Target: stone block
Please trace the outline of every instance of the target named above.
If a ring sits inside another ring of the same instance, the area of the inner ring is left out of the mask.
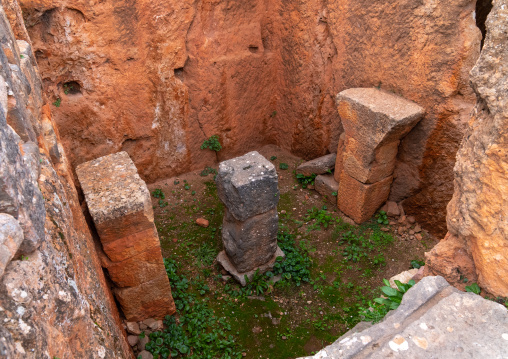
[[[277,248],[278,217],[276,208],[265,213],[254,216],[244,221],[239,221],[226,209],[223,222],[222,235],[224,248],[230,260],[238,272],[243,273],[254,269],[268,262],[273,256]]]
[[[138,228],[141,222],[153,222],[153,211],[149,192],[144,181],[139,176],[136,168],[126,151],[122,151],[81,164],[75,169],[84,193],[89,210],[101,238],[105,236],[100,232],[102,227],[110,228],[115,220],[129,218],[133,226],[129,226],[129,222],[122,222],[122,226],[110,231],[118,233],[117,237],[122,237],[131,232],[129,227]],[[122,233],[117,231],[123,229]],[[106,233],[110,237],[110,233]]]
[[[319,175],[331,172],[334,169],[337,155],[338,154],[333,153],[302,163],[296,170],[296,174],[302,174],[306,176],[310,176],[313,174]]]
[[[141,231],[127,235],[121,238],[111,241],[103,242],[103,250],[111,261],[116,262],[124,261],[126,259],[133,257],[149,250],[154,247],[160,247],[160,242],[155,227],[151,225],[151,227]]]
[[[161,318],[174,312],[174,304],[162,257],[158,235],[153,220],[153,210],[149,191],[144,181],[139,177],[136,167],[126,152],[120,152],[79,165],[76,171],[84,193],[88,208],[97,229],[105,253],[101,257],[102,265],[107,268],[111,278],[117,287],[114,292],[128,320],[138,320],[157,315]],[[158,288],[150,287],[155,284]]]
[[[166,272],[149,281],[135,287],[119,288],[115,288],[114,293],[122,309],[125,316],[128,321],[139,321],[146,318],[151,318],[162,319],[167,315],[173,314],[176,310],[171,294],[170,284]]]
[[[247,282],[245,279],[245,275],[250,281],[259,269],[259,273],[264,273],[268,271],[273,270],[274,265],[278,257],[286,258],[284,252],[277,246],[274,254],[267,262],[260,266],[246,272],[239,272],[233,264],[228,256],[224,250],[220,252],[217,258],[218,263],[228,272],[232,275],[231,276],[243,286],[247,286]],[[276,280],[274,277],[274,283]]]
[[[0,213],[0,279],[3,275],[6,267],[15,255],[24,239],[23,235],[23,231],[19,223],[15,218],[8,214]]]
[[[413,358],[417,359],[432,358],[508,358],[508,332],[508,311],[504,306],[475,294],[461,292],[451,286],[441,277],[425,277],[405,294],[399,307],[390,313],[379,323],[362,330],[354,330],[347,333],[309,359],[334,358],[364,358],[367,352],[371,358]]]
[[[374,183],[379,181],[392,175],[395,167],[399,141],[385,144],[373,151],[358,144],[353,138],[348,141],[349,145],[343,155],[343,167],[348,174],[352,177],[363,183]]]
[[[357,223],[361,223],[371,218],[375,213],[388,198],[393,177],[389,177],[379,182],[372,184],[364,184],[353,178],[343,171],[340,179],[340,183],[338,195],[338,208]]]
[[[257,152],[253,151],[239,157],[226,161],[220,163],[218,173],[216,180],[218,195],[235,219],[239,221],[244,221],[249,218],[266,212],[276,207],[279,199],[278,178],[276,170],[273,164]]]
[[[110,262],[105,265],[111,278],[118,287],[133,287],[149,281],[158,275],[165,272],[164,262],[162,258],[160,246],[157,245],[146,251],[124,260],[120,262]]]
[[[380,144],[393,142],[399,140],[403,137],[420,121],[424,114],[424,109],[412,102],[396,95],[373,88],[352,88],[341,92],[337,95],[336,100],[340,117],[347,136],[353,138],[366,147],[375,150]]]
[[[334,176],[330,174],[331,175],[320,175],[316,177],[315,182],[315,190],[323,196],[329,202],[335,205],[337,202],[337,198],[339,187],[339,183],[335,181]]]
[[[334,175],[335,181],[338,182],[340,181],[340,175],[342,171],[343,167],[343,153],[345,149],[345,144],[346,136],[345,132],[343,132],[340,137],[339,139],[335,164]]]

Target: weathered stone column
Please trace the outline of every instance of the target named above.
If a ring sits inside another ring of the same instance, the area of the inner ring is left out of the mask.
[[[258,268],[262,272],[272,269],[277,257],[284,255],[277,244],[278,221],[277,206],[279,200],[278,177],[274,165],[258,153],[254,151],[233,159],[220,163],[216,182],[219,197],[226,207],[223,223],[222,234],[224,249],[218,256],[218,262],[236,279],[245,286],[245,274],[250,280]]]
[[[335,171],[340,171],[339,178],[338,205],[339,209],[358,223],[368,220],[388,198],[390,191],[400,139],[404,137],[422,118],[424,114],[424,109],[412,102],[390,93],[373,88],[356,88],[343,91],[337,95],[337,103],[339,112],[345,132],[344,151]],[[337,158],[342,154],[338,153]]]
[[[157,231],[155,227],[150,193],[144,181],[139,177],[136,167],[126,152],[119,152],[79,165],[76,170],[90,212],[101,240],[105,255],[101,260],[116,286],[114,293],[128,321],[137,321],[149,318],[161,319],[166,315],[175,313],[175,309],[169,281],[165,270]]]

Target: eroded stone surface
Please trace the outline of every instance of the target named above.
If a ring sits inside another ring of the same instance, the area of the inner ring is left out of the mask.
[[[343,91],[337,95],[337,106],[345,131],[345,149],[342,156],[339,193],[337,201],[339,209],[359,223],[369,219],[381,205],[388,199],[394,171],[399,143],[423,117],[424,109],[412,102],[395,95],[373,88],[354,88]]]
[[[335,152],[330,154],[326,155],[303,163],[297,167],[296,172],[298,174],[302,174],[306,176],[310,176],[314,174],[319,175],[327,173],[331,173],[335,166],[336,159],[337,155]]]
[[[12,15],[25,19],[45,82],[45,91],[51,103],[61,97],[60,107],[52,106],[72,166],[124,149],[130,154],[144,179],[150,182],[209,166],[214,162],[238,156],[272,142],[308,160],[336,151],[339,134],[343,131],[334,100],[337,92],[354,87],[379,87],[416,102],[426,109],[427,116],[401,144],[391,199],[398,202],[408,197],[407,210],[423,224],[445,232],[446,206],[453,192],[453,164],[475,97],[468,84],[468,74],[479,54],[481,35],[475,23],[475,0],[441,0],[431,1],[397,0],[396,7],[392,2],[310,0],[293,2],[256,0],[245,2],[209,2],[202,6],[200,2],[171,0],[157,1],[104,0],[93,4],[83,1],[45,0],[20,0],[24,10]],[[204,139],[219,133],[223,149],[217,154],[199,149]],[[79,83],[78,92],[68,94],[62,85],[69,82]],[[23,26],[14,28],[20,39],[28,40]],[[3,6],[10,7],[14,0],[5,0]]]
[[[15,255],[19,247],[23,240],[23,232],[20,226],[18,221],[13,217],[9,215],[4,213],[0,213],[0,278],[4,275],[5,268]]]
[[[28,40],[17,1],[3,1],[0,10],[1,64],[0,79],[0,218],[15,218],[14,228],[2,226],[2,234],[6,229],[11,254],[22,237],[17,254],[6,266],[0,281],[0,356],[15,359],[68,358],[134,358],[126,341],[114,300],[104,277],[91,234],[82,213],[65,153],[62,149],[58,133],[52,120],[49,106],[44,104],[41,83],[35,58],[28,43],[24,41],[16,41],[6,19],[4,9],[18,39]],[[4,248],[0,248],[0,253],[4,254]]]
[[[273,164],[257,152],[253,151],[241,156],[227,161],[221,162],[216,180],[218,196],[225,205],[232,216],[239,221],[244,221],[249,218],[266,212],[276,207],[279,199],[280,194],[278,188],[278,178],[277,173]]]
[[[378,148],[380,145],[400,140],[403,137],[420,121],[424,114],[424,109],[418,105],[401,97],[373,88],[352,88],[339,93],[336,98],[338,109],[346,135],[346,136],[354,139],[361,144],[372,151]]]
[[[244,273],[252,271],[256,268],[261,268],[266,271],[268,262],[272,261],[277,248],[278,216],[276,207],[279,200],[278,179],[274,165],[257,152],[249,152],[243,156],[222,162],[216,178],[217,190],[219,197],[224,203],[226,208],[222,227],[222,239],[228,264],[224,264],[226,270],[230,270],[235,273]],[[221,260],[220,254],[217,260]]]
[[[442,273],[451,283],[461,286],[457,273],[474,277],[478,276],[478,284],[483,288],[495,296],[508,296],[508,196],[506,195],[508,186],[508,69],[505,65],[508,57],[508,45],[506,41],[506,33],[508,29],[508,10],[505,1],[496,1],[486,23],[487,34],[481,56],[471,73],[472,85],[478,97],[478,102],[469,122],[466,134],[457,155],[457,160],[454,171],[455,177],[454,183],[455,191],[453,197],[448,206],[447,222],[449,235],[429,253],[428,257],[432,259],[428,271],[436,273]],[[454,271],[449,271],[449,263],[453,263]],[[454,238],[455,245],[450,245],[450,238]]]
[[[278,257],[286,258],[284,252],[277,246],[274,254],[267,262],[260,266],[246,272],[239,272],[231,262],[228,256],[225,251],[221,251],[217,257],[217,262],[237,281],[243,286],[247,286],[247,282],[245,279],[245,275],[250,281],[257,272],[262,273],[272,270]],[[273,281],[278,281],[274,276]]]
[[[385,202],[389,195],[393,177],[389,177],[379,182],[372,184],[364,184],[353,178],[343,171],[339,182],[338,201],[339,209],[354,220],[357,223],[361,223],[371,218],[378,208]]]
[[[398,309],[389,313],[382,322],[364,330],[347,333],[331,345],[309,358],[388,358],[399,357],[420,359],[435,358],[505,358],[508,354],[508,347],[503,336],[508,329],[508,311],[504,306],[471,293],[461,292],[452,287],[441,277],[425,277],[405,294]]]
[[[158,236],[153,219],[153,211],[149,191],[144,181],[139,177],[136,167],[125,151],[82,164],[76,170],[80,182],[86,199],[88,208],[100,237],[107,258],[103,258],[102,262],[116,286],[115,293],[126,317],[130,321],[139,320],[150,317],[161,318],[176,311],[162,257]]]
[[[275,208],[262,214],[251,217],[244,221],[237,221],[226,208],[222,228],[222,238],[225,250],[230,260],[239,272],[247,272],[266,263],[273,257],[277,247],[278,218],[277,209]]]
[[[329,202],[336,205],[339,186],[339,183],[334,179],[334,175],[329,174],[327,175],[320,175],[315,178],[315,190],[319,193]]]

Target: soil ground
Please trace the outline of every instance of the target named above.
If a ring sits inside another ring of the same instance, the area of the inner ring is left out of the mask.
[[[312,354],[332,342],[362,319],[358,313],[359,307],[368,307],[368,301],[381,295],[379,287],[383,285],[382,281],[410,268],[411,260],[424,260],[424,252],[429,250],[438,242],[424,230],[422,240],[405,240],[396,234],[397,225],[379,225],[375,219],[360,226],[354,225],[338,211],[335,205],[328,203],[315,190],[302,188],[295,178],[294,171],[302,160],[275,146],[267,146],[258,151],[274,163],[279,175],[279,186],[281,194],[278,210],[281,230],[294,235],[298,249],[312,258],[311,281],[298,285],[293,281],[285,280],[258,293],[254,290],[251,296],[234,297],[233,293],[241,288],[231,280],[225,281],[223,277],[227,274],[213,260],[222,248],[221,227],[224,208],[217,196],[213,173],[197,171],[148,185],[152,194],[164,193],[164,199],[153,197],[156,226],[159,232],[164,257],[175,260],[180,266],[179,272],[190,278],[197,278],[208,286],[209,290],[199,296],[205,298],[218,317],[227,318],[231,327],[230,331],[245,357],[279,359],[294,358]],[[371,247],[352,250],[343,239],[349,235],[365,238],[384,238]],[[315,213],[325,214],[332,218],[327,227],[316,225],[316,219],[308,219],[308,211],[314,208]],[[209,228],[202,228],[194,222],[199,218],[204,218],[210,221]],[[344,254],[360,254],[356,261],[346,259]],[[287,163],[289,168],[285,171],[279,168],[281,163]]]

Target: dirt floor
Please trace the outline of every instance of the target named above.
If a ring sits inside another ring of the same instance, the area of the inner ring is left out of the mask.
[[[360,307],[368,308],[368,302],[381,294],[378,288],[383,285],[382,281],[410,268],[411,260],[424,260],[424,252],[429,250],[438,242],[423,229],[421,241],[408,234],[417,224],[402,229],[396,218],[390,219],[391,225],[379,225],[376,218],[361,226],[354,225],[337,210],[336,206],[328,202],[312,189],[304,189],[296,180],[294,171],[302,160],[275,146],[267,146],[258,151],[276,166],[279,176],[280,200],[278,208],[281,231],[293,235],[298,251],[311,259],[310,281],[299,283],[288,279],[274,285],[253,287],[252,294],[240,296],[240,289],[215,262],[215,257],[222,248],[221,227],[224,208],[217,196],[212,169],[190,173],[151,184],[149,188],[152,194],[155,216],[164,256],[179,264],[179,273],[187,278],[197,280],[192,290],[214,310],[215,316],[225,318],[236,348],[244,357],[277,359],[294,358],[311,354],[329,344],[361,320]],[[196,225],[197,218],[206,218],[211,224],[206,228]],[[288,170],[280,170],[280,163],[288,164]],[[236,356],[217,355],[224,358]]]

